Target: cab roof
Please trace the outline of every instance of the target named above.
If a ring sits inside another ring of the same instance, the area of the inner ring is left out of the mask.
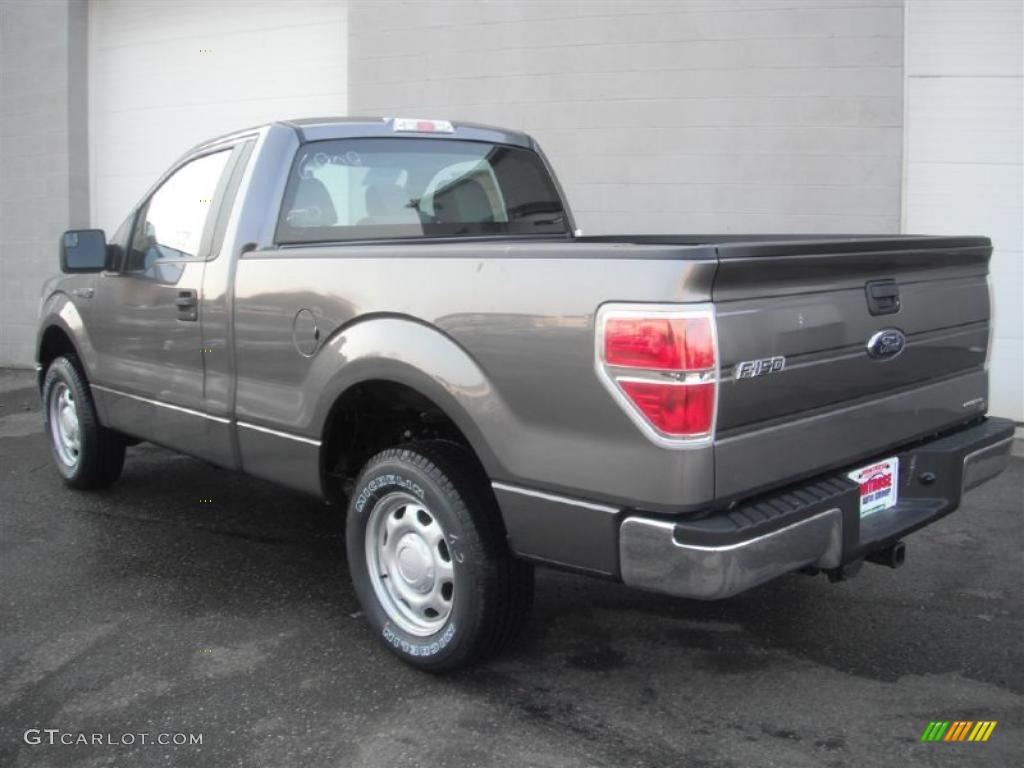
[[[420,132],[409,130],[396,130],[396,120],[407,122],[418,122],[404,117],[349,117],[335,116],[331,117],[309,117],[271,122],[212,138],[197,145],[190,152],[242,135],[259,131],[271,126],[280,126],[294,131],[301,142],[351,138],[391,137],[398,136],[440,139],[456,139],[513,145],[531,149],[537,149],[531,137],[523,132],[470,122],[423,119],[427,123],[449,123],[453,130],[442,132]]]
[[[392,117],[315,117],[281,121],[280,124],[290,127],[298,132],[301,141],[313,141],[329,139],[393,136],[411,136],[485,141],[534,148],[532,140],[526,133],[493,126],[463,121],[450,121],[428,118],[421,121],[427,123],[448,123],[454,130],[450,132],[396,130],[396,120],[414,123],[418,120],[399,115]]]

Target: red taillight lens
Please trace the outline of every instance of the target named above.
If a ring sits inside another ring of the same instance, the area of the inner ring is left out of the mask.
[[[661,432],[673,436],[697,436],[709,433],[712,425],[715,402],[714,383],[691,384],[687,385],[618,380],[622,389],[645,417]]]
[[[656,318],[612,317],[607,320],[604,330],[604,351],[605,363],[609,365],[657,370],[690,371],[714,368],[714,348],[710,321],[706,318]]]
[[[597,374],[636,424],[656,444],[671,447],[704,444],[713,436],[718,400],[718,357],[714,308],[708,305],[604,305],[597,314]]]

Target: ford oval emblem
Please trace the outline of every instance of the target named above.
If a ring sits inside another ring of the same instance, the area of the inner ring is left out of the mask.
[[[906,342],[906,338],[903,332],[896,328],[881,329],[869,338],[866,346],[869,357],[880,360],[891,359],[899,355],[904,349]]]

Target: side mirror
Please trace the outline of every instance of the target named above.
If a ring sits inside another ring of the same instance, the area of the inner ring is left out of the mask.
[[[107,249],[104,230],[88,229],[86,230],[69,230],[64,233],[61,240],[60,257],[60,264],[62,272],[69,273],[78,273],[99,272],[105,268],[107,260]]]

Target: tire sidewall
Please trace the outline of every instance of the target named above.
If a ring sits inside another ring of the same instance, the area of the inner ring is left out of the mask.
[[[457,491],[441,488],[437,482],[411,461],[421,455],[403,449],[395,455],[372,461],[359,477],[351,495],[346,524],[346,547],[351,579],[368,621],[392,651],[411,664],[426,669],[442,666],[465,654],[477,633],[481,617],[480,594],[474,587],[481,564],[479,543],[473,530],[467,524],[466,508]],[[381,499],[394,492],[403,492],[419,500],[441,524],[454,567],[454,602],[451,614],[443,626],[432,635],[418,636],[407,632],[392,621],[378,599],[369,574],[365,548],[366,529],[372,510]]]
[[[80,384],[79,377],[74,375],[72,363],[65,358],[58,358],[50,366],[44,379],[42,399],[45,429],[52,457],[59,473],[69,482],[74,482],[83,474],[84,467],[94,449],[92,431],[88,429],[87,408],[91,414],[92,404],[88,394]],[[50,418],[50,400],[54,387],[60,383],[65,384],[72,392],[78,417],[80,446],[78,462],[72,467],[67,466],[61,459],[55,445]]]

